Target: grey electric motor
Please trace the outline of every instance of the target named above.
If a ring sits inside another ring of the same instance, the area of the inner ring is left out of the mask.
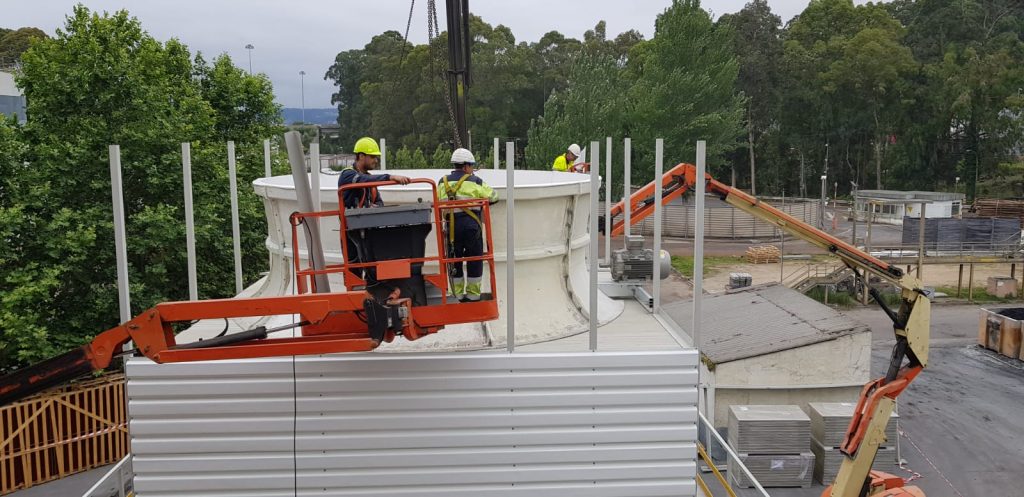
[[[653,277],[653,268],[654,254],[652,249],[643,248],[644,240],[643,236],[629,235],[626,241],[626,248],[612,251],[611,272],[614,281],[631,281],[647,279]],[[671,269],[671,260],[670,255],[662,249],[659,259],[661,265],[660,274],[661,279],[666,279]]]

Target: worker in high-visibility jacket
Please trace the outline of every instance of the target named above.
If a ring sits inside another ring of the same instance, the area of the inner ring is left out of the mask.
[[[460,148],[454,151],[451,157],[453,171],[439,181],[438,195],[441,200],[480,199],[488,199],[492,204],[498,201],[496,192],[479,177],[474,174],[475,157],[468,149]],[[447,242],[449,257],[473,257],[483,255],[483,243],[481,213],[479,209],[452,209],[445,213],[447,221]],[[459,299],[465,301],[479,301],[481,297],[481,284],[483,269],[483,261],[476,261],[454,263],[450,269],[452,292]]]
[[[556,157],[552,166],[552,171],[567,172],[574,172],[574,164],[577,158],[581,156],[582,152],[580,146],[577,144],[573,144],[568,147],[566,152]]]

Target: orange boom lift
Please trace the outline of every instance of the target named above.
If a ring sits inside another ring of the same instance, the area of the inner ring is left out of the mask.
[[[393,181],[345,185],[339,189],[339,210],[291,214],[292,243],[297,295],[286,296],[161,303],[125,323],[97,335],[90,343],[57,357],[32,365],[0,378],[0,406],[90,372],[106,369],[117,355],[137,352],[159,363],[369,351],[399,335],[414,341],[452,324],[490,321],[498,318],[489,204],[485,199],[448,200],[375,208],[345,209],[342,195],[346,190],[391,185]],[[359,262],[344,262],[319,269],[301,265],[299,229],[310,220],[336,216],[341,224],[340,239],[345,261],[357,260],[350,250],[350,238],[359,253]],[[298,322],[274,328],[261,327],[191,343],[177,344],[172,324],[208,319],[267,316],[299,315]],[[447,257],[444,219],[449,210],[478,209],[485,236],[485,251],[481,257]],[[488,265],[491,294],[476,302],[459,302],[448,295],[448,266],[481,259]],[[315,275],[341,273],[346,288],[360,290],[317,293]],[[432,230],[435,234],[437,255],[425,256],[425,244]],[[300,336],[272,337],[272,333],[300,327]],[[411,182],[430,185],[432,199],[438,199],[435,182],[416,178]],[[131,340],[136,348],[126,353],[121,351]],[[428,296],[428,287],[436,289],[432,297]]]
[[[900,309],[890,309],[875,289],[868,287],[871,295],[893,322],[896,341],[886,375],[865,385],[862,391],[841,450],[845,457],[835,482],[823,492],[822,497],[924,497],[923,491],[916,487],[904,487],[902,478],[870,469],[880,444],[885,441],[885,427],[894,408],[896,399],[927,365],[929,346],[930,301],[919,280],[855,247],[775,208],[742,191],[724,184],[706,175],[706,192],[715,194],[731,205],[830,252],[845,262],[866,285],[870,274],[895,284],[901,289]],[[611,219],[601,220],[600,226],[613,236],[622,234],[625,229],[624,210],[627,201],[631,208],[631,225],[651,216],[657,201],[666,204],[697,187],[697,168],[690,164],[679,164],[655,181],[662,181],[662,199],[654,198],[656,182],[652,182],[611,208]]]

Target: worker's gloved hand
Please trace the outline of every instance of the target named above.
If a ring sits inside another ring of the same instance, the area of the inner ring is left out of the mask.
[[[406,185],[410,183],[410,178],[405,176],[392,174],[391,176],[390,174],[390,180],[394,181],[400,184],[401,185]]]

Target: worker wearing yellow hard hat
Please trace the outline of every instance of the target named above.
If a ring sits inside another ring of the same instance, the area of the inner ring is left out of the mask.
[[[357,140],[353,148],[353,152],[356,156],[354,164],[343,169],[339,177],[338,187],[355,183],[364,183],[394,180],[400,184],[408,184],[410,179],[405,176],[390,174],[370,174],[378,166],[381,153],[376,141],[368,137],[364,137]],[[376,188],[367,188],[363,189],[350,189],[343,193],[345,207],[350,208],[383,206],[383,201]]]
[[[438,197],[442,200],[487,199],[491,204],[498,201],[497,193],[480,178],[474,174],[475,157],[468,149],[461,148],[454,150],[450,161],[454,170],[439,181]],[[446,212],[447,224],[447,252],[450,257],[463,258],[482,256],[484,250],[480,214],[480,209],[464,208]],[[481,297],[481,283],[483,271],[483,261],[474,261],[453,263],[450,272],[452,293],[462,301],[479,301]]]

